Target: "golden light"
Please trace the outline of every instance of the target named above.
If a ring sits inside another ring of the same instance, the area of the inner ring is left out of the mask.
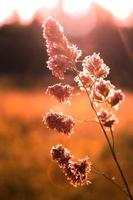
[[[97,3],[102,6],[106,9],[110,11],[112,14],[118,18],[123,20],[127,18],[133,11],[133,0],[93,0]]]
[[[24,1],[22,1],[18,2],[17,0],[16,4],[15,9],[19,15],[19,16],[22,21],[25,20],[23,21],[27,21],[31,19],[32,19],[33,16],[36,11],[38,4],[37,6],[33,0],[33,2],[30,0],[28,0],[26,4]]]
[[[0,24],[2,24],[11,21],[14,11],[19,15],[20,21],[24,22],[32,20],[36,12],[41,8],[49,9],[53,8],[52,9],[56,6],[58,2],[61,3],[62,1],[62,8],[66,14],[72,16],[76,17],[85,16],[88,12],[89,14],[89,10],[91,3],[96,3],[108,10],[115,16],[123,20],[127,18],[133,11],[133,0],[61,0],[12,0],[0,0]]]
[[[14,5],[11,1],[10,1],[6,0],[3,2],[0,1],[0,23],[1,23],[9,17],[10,17],[14,8],[13,4]]]
[[[64,12],[70,15],[77,16],[85,15],[88,10],[90,6],[93,2],[98,4],[104,8],[108,10],[115,16],[118,18],[123,20],[127,18],[133,11],[133,0],[64,0],[63,2],[63,6]]]
[[[63,3],[63,9],[66,14],[73,15],[77,16],[84,15],[87,13],[89,8],[92,1],[93,0],[64,0]]]
[[[0,0],[0,23],[3,23],[7,21],[13,14],[15,10],[19,16],[21,21],[27,21],[32,20],[33,17],[37,10],[44,7],[45,8],[51,9],[52,8],[57,4],[58,0],[4,0]]]

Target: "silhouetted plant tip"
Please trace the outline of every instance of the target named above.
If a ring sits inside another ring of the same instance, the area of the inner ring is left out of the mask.
[[[114,184],[119,190],[123,192],[128,196],[130,200],[133,200],[133,198],[129,188],[128,182],[125,176],[118,159],[116,154],[115,143],[114,130],[114,126],[118,123],[118,119],[114,114],[114,109],[118,109],[120,105],[124,99],[124,95],[122,91],[114,86],[107,78],[110,71],[110,68],[104,62],[99,53],[95,53],[95,52],[91,55],[84,57],[83,60],[78,60],[82,53],[82,51],[78,49],[76,45],[70,43],[64,34],[63,28],[58,21],[51,17],[46,19],[43,25],[43,35],[46,40],[47,51],[49,58],[47,63],[47,67],[52,71],[52,75],[60,79],[65,79],[65,72],[68,70],[75,75],[74,80],[77,84],[81,92],[85,92],[89,100],[90,105],[95,115],[96,119],[88,120],[88,122],[94,121],[98,123],[104,136],[111,153],[113,159],[116,165],[126,190],[126,192],[122,186],[115,182],[115,179],[111,178],[104,173],[98,170],[91,162],[87,157],[80,159],[76,161],[73,161],[74,157],[62,144],[57,145],[52,147],[51,152],[52,157],[58,164],[70,184],[76,187],[85,185],[92,182],[89,179],[89,174],[94,172],[97,174],[101,174],[104,178]],[[60,113],[53,111],[49,111],[44,116],[43,120],[47,127],[52,130],[56,130],[57,132],[65,134],[70,136],[73,132],[73,128],[75,124],[74,119],[70,116],[68,116],[60,112]],[[72,95],[73,87],[67,84],[67,85],[59,83],[52,86],[48,86],[47,93],[53,96],[61,103],[70,103]],[[82,70],[79,70],[77,64],[81,63]]]

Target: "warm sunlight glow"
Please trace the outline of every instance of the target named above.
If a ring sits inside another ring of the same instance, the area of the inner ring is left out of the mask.
[[[83,15],[85,15],[87,12],[91,3],[91,0],[64,0],[63,5],[63,10],[64,10],[66,14],[78,16]]]
[[[31,20],[34,15],[38,9],[43,8],[52,8],[57,4],[58,0],[26,0],[0,0],[0,23],[1,23],[7,20],[13,13],[15,11],[17,12],[21,20],[28,21],[26,20]]]
[[[77,17],[84,16],[89,12],[89,10],[91,3],[96,3],[108,10],[116,17],[120,19],[125,20],[133,11],[133,0],[61,0],[12,0],[0,0],[0,24],[7,23],[7,22],[11,23],[13,18],[13,13],[16,12],[21,22],[33,21],[32,20],[35,14],[40,8],[44,8],[45,13],[45,9],[49,9],[54,8],[54,10],[57,3],[62,3],[62,8],[65,13],[71,16]]]
[[[125,19],[130,15],[133,10],[133,0],[64,0],[63,4],[63,8],[64,12],[70,15],[77,16],[85,15],[88,10],[89,7],[92,2],[93,4],[93,2],[98,4],[104,8],[108,10],[115,16],[120,19]]]
[[[106,9],[110,11],[112,14],[118,18],[122,19],[126,19],[133,11],[133,0],[93,0],[97,3],[102,6]]]
[[[0,23],[1,23],[9,17],[10,17],[13,11],[14,7],[11,1],[5,0],[6,1],[1,2],[3,1],[0,1]]]
[[[19,3],[16,2],[16,10],[18,13],[22,21],[23,20],[30,20],[38,7],[36,6],[39,6],[35,4],[35,2],[30,0],[29,2],[28,0],[26,4],[24,1],[17,2]]]

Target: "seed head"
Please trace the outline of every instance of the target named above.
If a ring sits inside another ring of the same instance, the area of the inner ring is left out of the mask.
[[[51,150],[51,154],[54,161],[55,159],[59,164],[59,165],[61,168],[68,164],[69,160],[73,157],[70,153],[70,151],[69,151],[60,144],[60,145],[53,146]]]
[[[67,116],[60,112],[61,113],[51,111],[49,112],[47,112],[43,120],[47,127],[47,128],[52,129],[65,134],[66,135],[71,135],[73,130],[73,128],[75,124],[73,118],[71,116]]]
[[[94,79],[90,73],[84,68],[83,71],[79,72],[79,75],[75,77],[74,81],[75,79],[75,82],[77,82],[79,87],[80,87],[81,90],[84,90],[83,86],[84,84],[87,88],[91,88],[94,82]]]
[[[80,159],[76,162],[72,161],[73,155],[70,154],[70,151],[69,151],[61,145],[57,145],[53,147],[52,148],[51,150],[52,158],[58,162],[59,166],[62,170],[70,184],[74,186],[75,187],[85,185],[91,182],[88,180],[88,176],[91,170],[91,164],[88,158],[89,157],[83,158],[85,159]]]
[[[109,73],[109,67],[104,63],[103,59],[100,58],[99,54],[94,53],[90,56],[85,57],[85,59],[83,61],[83,67],[87,69],[90,73],[92,75],[96,78],[103,78],[107,77],[107,76]]]
[[[51,85],[53,86],[48,86],[46,93],[47,93],[54,96],[61,104],[61,102],[66,103],[70,103],[70,101],[72,93],[73,88],[68,85],[64,85],[60,83],[59,84]]]
[[[47,63],[48,64],[48,68],[52,71],[52,74],[60,79],[64,79],[64,72],[67,70],[73,70],[74,67],[77,60],[81,55],[81,51],[74,45],[69,42],[65,36],[63,30],[63,28],[54,18],[50,17],[48,18],[47,18],[43,25],[44,30],[43,31],[43,35],[46,40],[47,51],[49,56],[49,59]]]
[[[99,81],[97,81],[93,90],[94,99],[99,100],[97,101],[102,101],[106,99],[104,98],[108,98],[108,97],[110,90],[114,89],[114,86],[109,82],[111,81],[107,81],[103,79],[99,79]]]
[[[109,102],[112,107],[117,105],[122,101],[124,100],[124,95],[121,90],[112,90],[109,98]]]
[[[101,109],[101,110],[102,111],[98,112],[98,116],[100,120],[103,125],[103,126],[111,128],[114,124],[115,123],[119,122],[118,121],[116,117],[111,113],[110,113],[106,110],[105,109]]]

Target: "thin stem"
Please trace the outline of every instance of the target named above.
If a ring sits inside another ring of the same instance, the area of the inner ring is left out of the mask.
[[[130,191],[128,184],[122,169],[117,158],[115,153],[111,145],[110,141],[104,128],[100,120],[99,119],[99,118],[95,109],[96,108],[94,108],[96,115],[99,121],[99,123],[102,129],[108,144],[111,152],[112,154],[112,156],[116,164],[122,179],[124,183],[129,196],[130,200],[133,200],[133,198]]]
[[[83,87],[84,88],[87,95],[89,99],[90,104],[92,108],[92,109],[94,112],[99,122],[99,124],[102,130],[107,142],[109,146],[109,148],[111,152],[113,158],[115,162],[117,167],[122,179],[127,191],[128,195],[130,199],[131,200],[133,200],[133,198],[130,191],[128,184],[122,169],[120,165],[116,155],[113,149],[107,134],[105,129],[104,128],[104,127],[100,120],[96,110],[91,100],[90,95],[86,87],[82,81],[79,75],[79,73],[77,69],[75,69],[75,71],[77,74],[77,75],[81,82]]]
[[[95,78],[93,85],[95,91],[95,86],[96,80]],[[92,102],[94,102],[94,96],[93,94],[93,98]],[[92,91],[92,86],[91,88],[91,93]],[[90,95],[89,94],[89,96],[90,96]]]
[[[91,171],[94,173],[103,177],[109,181],[114,185],[122,192],[127,196],[128,196],[128,193],[117,183],[111,178],[103,172],[102,172],[94,167],[95,166],[91,166],[93,167],[95,171]]]
[[[86,123],[90,122],[91,123],[95,123],[99,124],[97,121],[93,120],[83,120],[76,118],[75,120],[79,123]]]
[[[112,139],[112,146],[114,152],[115,150],[115,143],[114,134],[112,128],[113,127],[110,127],[110,131]]]

